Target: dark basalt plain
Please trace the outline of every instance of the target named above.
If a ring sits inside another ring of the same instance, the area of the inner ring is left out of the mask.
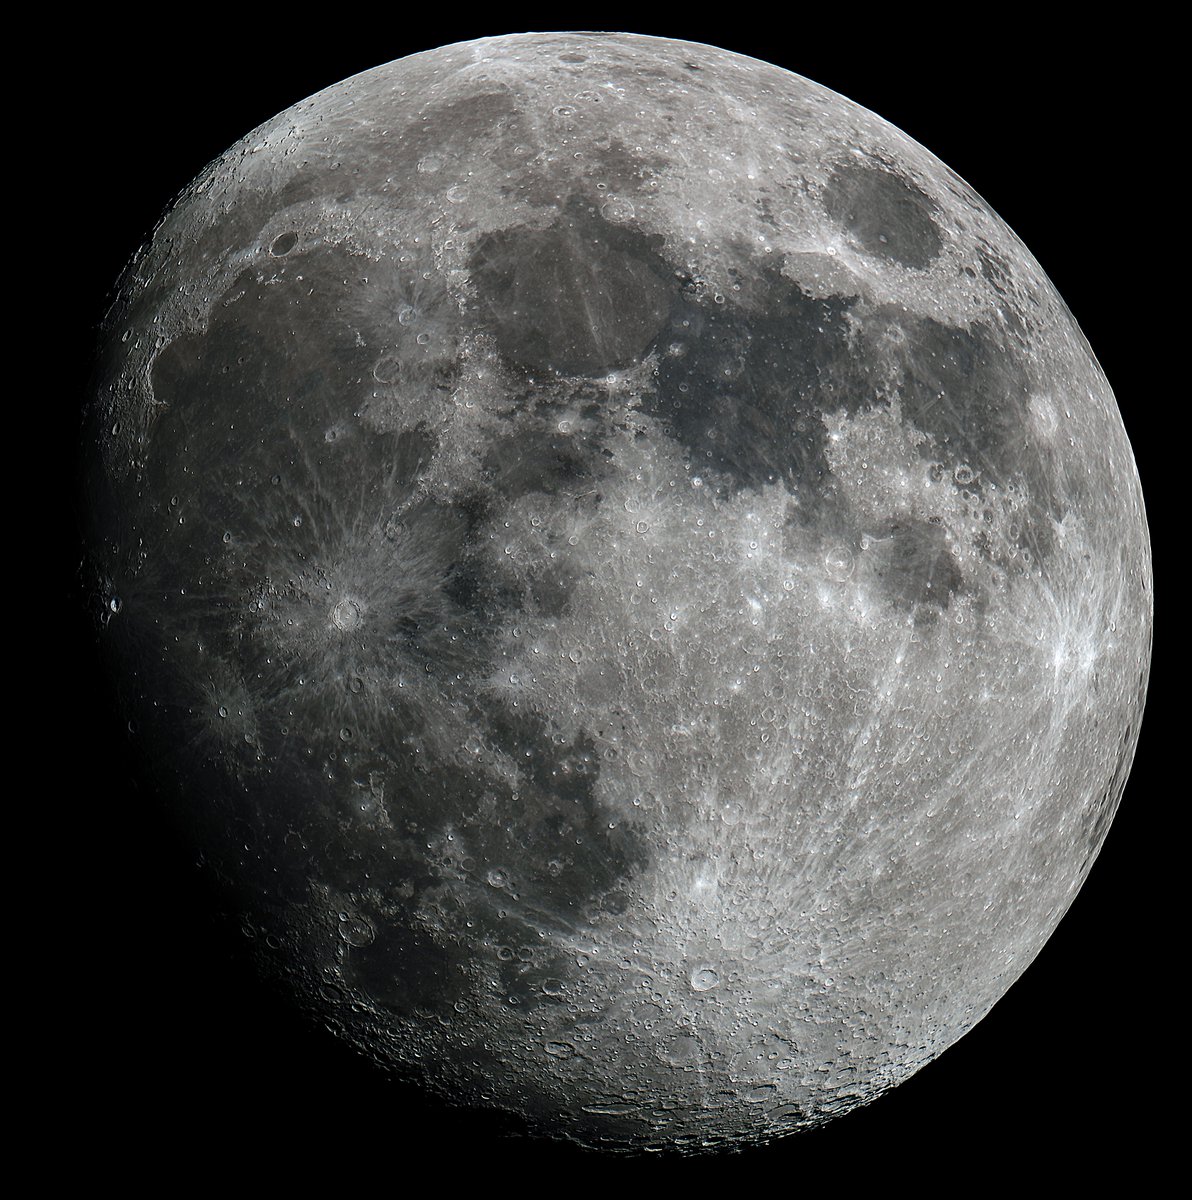
[[[497,1106],[538,1130],[606,1147],[707,1147],[767,1139],[861,1105],[930,1060],[988,1011],[1054,929],[1102,842],[1132,759],[1149,653],[1149,551],[1133,462],[1109,389],[1061,300],[998,219],[940,164],[864,110],[784,71],[708,48],[637,37],[527,35],[453,46],[356,76],[265,125],[199,177],[125,278],[89,420],[92,577],[101,642],[144,759],[272,965],[304,1006],[374,1057],[463,1102]]]

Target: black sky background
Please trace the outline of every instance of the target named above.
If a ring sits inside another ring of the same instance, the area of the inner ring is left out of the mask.
[[[1109,1162],[1143,1173],[1174,1145],[1161,1124],[1183,1065],[1177,1051],[1188,1013],[1174,984],[1180,944],[1162,898],[1180,786],[1165,779],[1165,725],[1175,692],[1174,646],[1164,643],[1165,548],[1175,527],[1158,501],[1172,467],[1162,453],[1184,392],[1163,381],[1168,357],[1185,353],[1164,312],[1162,277],[1183,258],[1164,227],[1177,216],[1151,115],[1156,103],[1148,50],[1159,33],[1126,23],[1074,44],[1067,33],[988,13],[980,29],[909,18],[902,9],[874,25],[842,10],[838,24],[733,32],[726,22],[647,18],[646,11],[605,9],[572,22],[514,6],[493,21],[428,21],[412,30],[401,12],[341,29],[332,9],[315,19],[276,9],[243,13],[234,34],[224,21],[199,13],[165,33],[133,17],[104,20],[102,54],[82,30],[58,60],[58,84],[80,102],[56,168],[76,213],[61,306],[71,389],[51,410],[64,461],[72,458],[98,324],[117,275],[171,199],[207,162],[256,125],[324,86],[400,55],[486,34],[591,25],[709,42],[781,64],[865,104],[922,143],[977,188],[1027,244],[1071,307],[1115,389],[1148,495],[1157,577],[1157,646],[1149,709],[1126,797],[1089,881],[1041,955],[987,1019],[933,1064],[876,1103],[823,1129],[740,1155],[701,1160],[602,1160],[569,1148],[508,1137],[483,1115],[444,1109],[383,1078],[322,1030],[305,1025],[254,975],[235,934],[212,917],[212,897],[152,796],[136,785],[134,766],[95,672],[85,626],[70,610],[62,650],[70,665],[73,740],[56,766],[66,811],[55,830],[81,857],[65,980],[52,986],[65,1005],[68,1052],[39,1115],[99,1171],[177,1181],[200,1171],[340,1170],[347,1181],[378,1173],[404,1188],[425,1167],[449,1188],[487,1168],[493,1184],[672,1181],[683,1187],[838,1179],[840,1187],[879,1175],[932,1192],[965,1188],[1026,1170],[1064,1173]],[[77,196],[87,197],[81,252]],[[69,569],[78,559],[67,527]]]

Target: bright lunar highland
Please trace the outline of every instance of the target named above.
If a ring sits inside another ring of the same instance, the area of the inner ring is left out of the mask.
[[[1150,550],[1136,467],[1111,390],[1072,316],[1034,259],[983,199],[924,148],[867,110],[789,71],[707,46],[635,35],[522,34],[453,45],[364,72],[284,111],[209,165],[173,206],[122,280],[87,417],[90,572],[102,645],[139,753],[215,875],[232,889],[246,930],[306,1009],[384,1066],[414,1073],[439,1094],[520,1117],[535,1130],[597,1146],[706,1148],[766,1140],[861,1106],[930,1061],[980,1020],[1037,954],[1078,891],[1106,835],[1134,755],[1148,672],[1151,620]]]

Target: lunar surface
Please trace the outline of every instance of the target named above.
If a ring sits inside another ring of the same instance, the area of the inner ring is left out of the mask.
[[[984,201],[925,149],[865,109],[788,71],[706,46],[632,35],[528,34],[457,44],[370,70],[288,109],[210,164],[175,204],[123,278],[88,416],[90,544],[98,635],[145,767],[242,913],[244,930],[303,1007],[385,1067],[416,1075],[435,1092],[592,1146],[706,1148],[764,1141],[861,1106],[922,1067],[978,1022],[1038,953],[1084,881],[1113,817],[1135,749],[1151,650],[1150,550],[1136,469],[1110,387],[1068,310],[1033,258]]]

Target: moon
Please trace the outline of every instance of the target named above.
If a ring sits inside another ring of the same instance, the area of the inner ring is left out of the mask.
[[[98,637],[146,769],[242,912],[245,931],[303,1008],[374,1060],[451,1099],[511,1113],[537,1131],[607,1149],[734,1147],[809,1128],[871,1101],[931,1061],[984,1016],[1038,953],[1081,886],[1107,832],[1132,763],[1148,676],[1152,604],[1149,542],[1137,472],[1111,389],[1073,318],[1035,260],[984,201],[925,149],[864,108],[788,71],[712,47],[637,35],[527,34],[452,45],[360,74],[281,113],[213,162],[182,195],[123,277],[87,419],[90,567]]]

